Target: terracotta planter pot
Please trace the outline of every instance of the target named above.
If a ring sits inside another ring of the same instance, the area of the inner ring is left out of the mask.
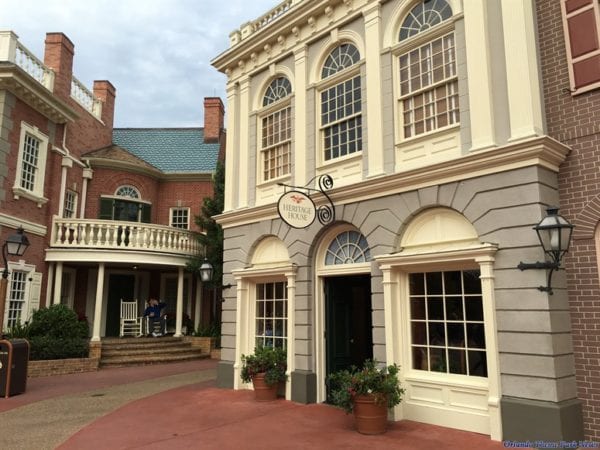
[[[371,435],[384,433],[387,429],[387,404],[379,405],[375,403],[375,397],[371,395],[357,395],[354,399],[354,403],[353,412],[355,419],[356,428],[359,433]]]
[[[272,401],[277,399],[278,383],[274,384],[270,386],[266,384],[265,380],[265,376],[264,372],[259,374],[255,375],[252,379],[255,395],[255,401]]]

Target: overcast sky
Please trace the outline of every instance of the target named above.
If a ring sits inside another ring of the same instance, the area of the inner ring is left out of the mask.
[[[229,34],[244,23],[255,19],[280,3],[279,0],[23,0],[0,0],[0,30],[13,30],[18,36],[21,43],[43,61],[45,32],[64,32],[75,45],[74,74],[90,91],[94,80],[109,80],[117,89],[115,127],[186,127],[203,125],[203,97],[220,96],[225,104],[225,87],[226,77],[211,66],[210,61],[229,47]]]

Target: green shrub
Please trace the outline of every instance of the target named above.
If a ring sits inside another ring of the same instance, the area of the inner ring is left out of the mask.
[[[261,373],[265,373],[265,383],[270,386],[277,383],[287,380],[286,370],[287,368],[287,359],[286,352],[283,348],[277,347],[276,348],[259,346],[255,348],[254,354],[250,355],[242,355],[241,359],[243,365],[241,373],[241,377],[244,382],[250,382],[255,375]]]
[[[209,325],[205,326],[199,326],[194,335],[201,337],[211,337],[220,338],[221,334],[221,330],[219,322],[214,322]]]
[[[88,356],[88,341],[80,338],[58,338],[51,336],[32,336],[29,340],[31,346],[30,353],[30,360],[47,360],[73,358],[83,358]]]
[[[53,305],[48,308],[43,308],[35,312],[28,327],[28,338],[31,345],[30,360],[37,360],[60,359],[86,357],[88,353],[88,336],[89,330],[87,321],[78,319],[78,315],[65,305]]]
[[[48,308],[43,308],[34,312],[30,325],[29,333],[30,337],[41,336],[47,336],[57,338],[78,338],[87,340],[89,331],[87,321],[79,321],[76,312],[64,305],[58,305],[53,305]]]

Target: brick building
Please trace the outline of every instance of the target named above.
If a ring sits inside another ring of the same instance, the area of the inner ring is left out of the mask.
[[[139,309],[150,295],[166,300],[175,322],[173,326],[176,335],[191,323],[184,321],[186,314],[196,325],[214,320],[218,315],[212,296],[203,301],[201,286],[191,274],[184,273],[186,260],[200,251],[194,217],[199,214],[204,197],[212,195],[212,178],[218,159],[224,155],[223,103],[217,98],[205,98],[204,104],[207,126],[203,128],[163,129],[113,129],[116,88],[108,81],[95,81],[92,93],[72,73],[74,44],[62,33],[47,33],[43,62],[24,47],[13,32],[0,32],[0,243],[22,225],[32,245],[20,260],[9,260],[10,275],[4,323],[7,327],[27,320],[36,308],[59,303],[67,304],[90,321],[93,341],[118,334],[120,299],[139,299]]]
[[[600,58],[600,6],[597,0],[572,1],[538,0],[536,5],[547,130],[549,135],[572,149],[560,168],[559,183],[561,212],[576,226],[567,260],[568,304],[564,298],[558,299],[561,308],[571,311],[571,328],[578,398],[582,401],[585,435],[590,440],[600,441],[600,320],[600,285],[598,259],[600,248],[600,170]]]

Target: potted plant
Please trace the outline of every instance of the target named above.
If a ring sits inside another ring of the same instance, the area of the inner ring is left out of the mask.
[[[348,413],[354,414],[357,431],[363,434],[380,434],[385,432],[387,428],[387,415],[388,409],[399,404],[405,391],[400,385],[398,376],[399,368],[396,364],[379,368],[376,360],[366,360],[360,369],[354,366],[349,369],[332,373],[328,378],[330,389],[330,402],[334,405],[343,409]]]
[[[258,401],[268,401],[277,399],[277,392],[279,384],[287,380],[286,370],[287,368],[287,358],[286,351],[282,348],[276,347],[260,346],[255,348],[254,354],[248,355],[241,355],[242,365],[241,377],[244,382],[248,382],[252,381],[255,393],[255,399]]]

